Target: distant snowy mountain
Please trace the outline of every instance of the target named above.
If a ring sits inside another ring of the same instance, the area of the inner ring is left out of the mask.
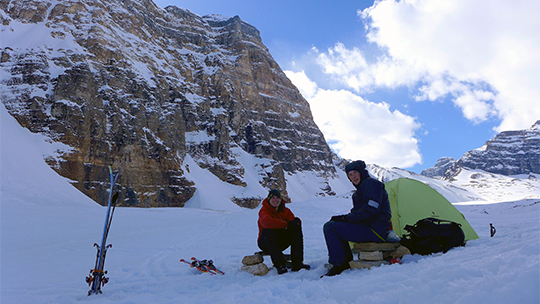
[[[484,200],[494,202],[500,202],[518,199],[540,199],[540,174],[530,174],[512,175],[510,176],[487,172],[477,169],[471,169],[463,168],[457,176],[455,176],[451,184],[457,187],[467,189],[469,193],[475,193]]]
[[[516,199],[540,199],[540,174],[527,174],[507,176],[505,175],[487,172],[477,169],[462,168],[459,173],[450,181],[442,179],[433,178],[418,174],[398,168],[385,168],[372,164],[367,165],[370,173],[378,179],[385,182],[402,177],[418,180],[428,185],[440,193],[452,203],[475,201],[501,202]]]
[[[460,174],[462,168],[477,169],[488,172],[510,176],[514,175],[535,173],[540,175],[540,120],[528,129],[515,131],[506,131],[502,132],[489,141],[482,147],[465,153],[458,161],[447,169],[443,175],[444,179],[451,180]]]
[[[531,128],[517,131],[505,131],[500,133],[480,148],[467,152],[457,161],[452,158],[446,157],[441,157],[433,167],[424,170],[420,173],[423,176],[450,181],[458,181],[459,184],[466,185],[477,190],[484,188],[493,189],[493,184],[485,183],[486,179],[484,177],[488,175],[494,177],[494,180],[499,181],[507,179],[514,180],[516,175],[518,179],[524,179],[528,181],[535,180],[536,176],[540,176],[540,119]]]
[[[436,163],[433,167],[423,170],[420,174],[424,176],[435,178],[441,178],[446,170],[457,162],[456,161],[455,159],[451,157],[441,157]]]

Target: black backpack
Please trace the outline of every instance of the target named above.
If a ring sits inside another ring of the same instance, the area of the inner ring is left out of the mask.
[[[451,221],[433,218],[426,218],[418,221],[414,226],[407,225],[403,228],[409,233],[403,235],[401,242],[402,245],[408,248],[411,252],[413,254],[417,253],[422,255],[426,255],[439,252],[445,253],[452,248],[465,245],[465,240],[463,231],[460,224]]]

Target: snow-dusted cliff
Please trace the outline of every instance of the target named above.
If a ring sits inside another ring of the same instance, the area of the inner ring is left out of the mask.
[[[442,177],[449,180],[457,176],[462,168],[477,169],[488,172],[506,175],[512,175],[536,173],[540,173],[540,120],[528,129],[515,131],[503,131],[492,139],[486,142],[486,144],[480,148],[468,152],[464,155],[452,166],[447,169]]]
[[[0,98],[9,112],[20,124],[34,132],[45,134],[52,140],[64,143],[68,148],[47,157],[48,163],[60,174],[70,179],[76,187],[97,201],[103,203],[109,165],[122,170],[120,181],[125,193],[121,206],[183,206],[202,185],[189,178],[190,170],[188,162],[209,171],[221,181],[247,190],[239,197],[230,197],[238,205],[250,205],[260,200],[246,189],[282,188],[286,193],[285,173],[308,171],[314,172],[323,179],[335,176],[336,172],[332,159],[333,155],[313,120],[308,103],[285,75],[262,42],[258,30],[237,17],[199,16],[187,10],[172,6],[162,9],[149,0],[125,0],[67,1],[45,0],[29,1],[0,1],[0,32],[2,36],[0,53]],[[322,184],[320,191],[331,194],[330,184]],[[245,153],[253,158],[247,164]]]

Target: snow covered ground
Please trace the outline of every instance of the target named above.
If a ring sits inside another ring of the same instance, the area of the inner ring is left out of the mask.
[[[108,240],[114,246],[109,250],[105,265],[110,281],[103,289],[103,295],[87,296],[88,287],[84,280],[94,265],[96,252],[93,243],[101,241],[106,209],[93,202],[55,173],[44,162],[42,157],[64,147],[46,143],[43,138],[20,127],[1,105],[0,110],[1,125],[0,196],[1,203],[0,300],[1,304],[43,303],[347,303],[540,303],[540,198],[516,199],[494,204],[456,204],[481,238],[446,253],[428,256],[406,255],[402,265],[391,265],[369,270],[349,270],[339,276],[319,278],[325,271],[327,252],[321,227],[332,215],[347,212],[352,204],[345,194],[329,198],[307,198],[303,192],[310,184],[310,176],[290,177],[289,191],[294,201],[289,207],[303,220],[305,247],[305,262],[312,266],[312,270],[278,275],[275,270],[261,278],[239,271],[242,257],[256,252],[257,210],[236,209],[219,191],[201,193],[223,210],[192,208],[168,209],[164,208],[148,209],[120,208],[116,210]],[[211,259],[227,274],[223,276],[213,276],[197,272],[178,260],[192,258]],[[494,238],[489,237],[489,222],[498,229]],[[204,206],[199,202],[191,202],[192,206]],[[521,190],[506,188],[506,193]],[[519,187],[518,182],[507,187]]]

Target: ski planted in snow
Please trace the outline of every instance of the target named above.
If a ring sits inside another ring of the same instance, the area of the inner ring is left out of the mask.
[[[86,281],[91,288],[88,292],[88,295],[97,294],[102,294],[101,288],[108,282],[109,278],[105,277],[108,271],[104,271],[104,266],[107,250],[113,246],[111,244],[105,245],[110,228],[114,212],[119,195],[119,191],[113,194],[113,189],[119,176],[119,172],[115,175],[111,167],[109,167],[110,177],[110,190],[108,202],[108,206],[105,221],[101,245],[94,243],[94,247],[97,247],[97,252],[95,266],[94,268],[90,270],[90,274],[86,277]]]
[[[218,269],[217,269],[212,260],[199,260],[194,257],[192,257],[190,262],[187,261],[183,259],[180,259],[180,261],[189,265],[193,268],[195,268],[200,271],[204,273],[209,273],[212,275],[220,274],[222,275],[226,274],[224,272]]]

